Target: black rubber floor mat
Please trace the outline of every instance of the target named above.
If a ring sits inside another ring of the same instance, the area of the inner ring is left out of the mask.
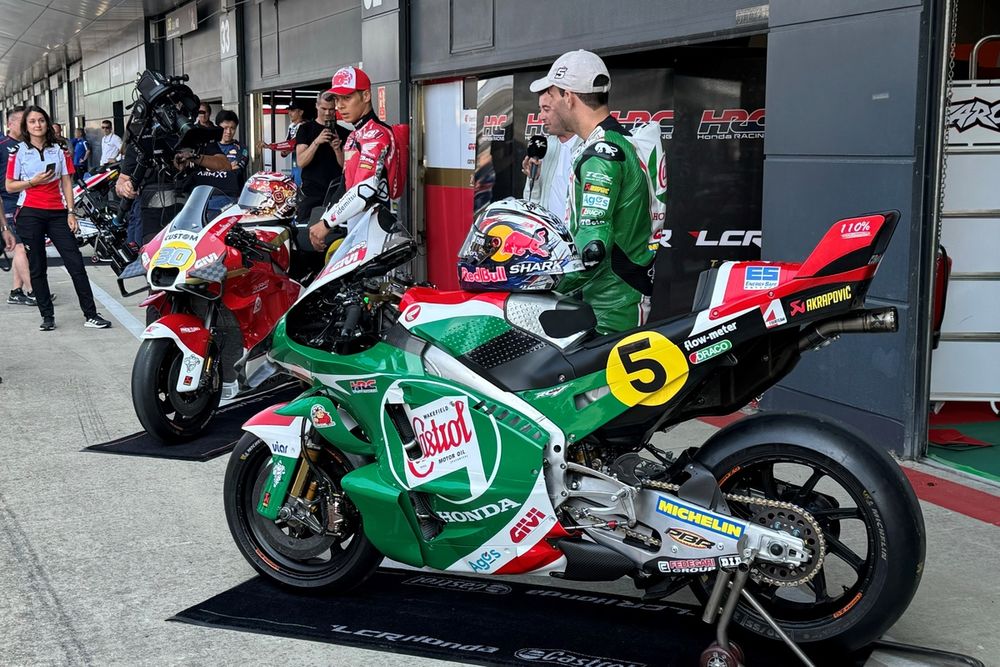
[[[701,608],[664,601],[644,602],[640,599],[493,579],[485,580],[435,573],[382,569],[360,588],[344,596],[310,596],[298,594],[258,577],[183,611],[169,620],[205,626],[280,636],[484,665],[588,665],[606,667],[654,666],[687,667],[698,665],[701,652],[714,640],[714,629],[700,621]],[[759,639],[733,628],[730,636],[744,649],[748,667],[801,665],[784,645]],[[862,666],[871,651],[851,656],[813,656],[818,665]]]
[[[196,439],[183,443],[166,445],[159,442],[143,431],[108,442],[87,447],[81,451],[193,461],[206,461],[231,451],[243,434],[241,427],[250,417],[271,405],[293,399],[301,392],[300,384],[295,383],[269,389],[219,409],[210,423],[208,430]]]

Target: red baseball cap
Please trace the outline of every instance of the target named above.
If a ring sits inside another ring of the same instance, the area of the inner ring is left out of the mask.
[[[327,92],[337,95],[349,95],[357,91],[370,89],[371,85],[369,77],[360,69],[352,66],[340,68],[333,76],[331,82],[331,87]]]

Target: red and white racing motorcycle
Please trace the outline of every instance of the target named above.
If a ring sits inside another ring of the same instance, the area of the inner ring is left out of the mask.
[[[250,177],[237,203],[211,217],[210,201],[220,193],[210,186],[197,186],[176,218],[142,249],[139,258],[120,273],[119,286],[125,296],[124,280],[145,275],[151,293],[142,304],[147,308],[147,326],[133,366],[131,386],[134,407],[139,420],[150,435],[168,444],[196,437],[210,421],[221,400],[235,398],[260,387],[277,371],[266,359],[264,349],[254,350],[298,297],[302,286],[288,275],[293,250],[292,221],[297,193],[293,181],[283,174],[263,172]]]

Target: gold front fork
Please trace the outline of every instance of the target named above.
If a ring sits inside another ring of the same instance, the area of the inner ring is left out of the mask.
[[[300,498],[308,476],[309,465],[301,464],[298,469],[290,491],[291,497]],[[315,464],[319,457],[319,451],[308,447],[303,447],[306,455],[309,459],[310,463]]]

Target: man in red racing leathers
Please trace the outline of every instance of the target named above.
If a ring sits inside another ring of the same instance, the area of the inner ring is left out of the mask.
[[[357,185],[373,177],[377,177],[376,170],[380,162],[386,171],[390,199],[399,198],[402,188],[401,161],[391,127],[379,119],[373,111],[370,78],[361,70],[355,67],[343,67],[334,74],[329,92],[335,96],[336,108],[342,119],[354,125],[355,129],[350,133],[343,146],[344,155],[343,174],[345,194],[320,220],[310,228],[310,240],[315,249],[322,251],[327,246],[326,238],[330,229],[339,224],[347,223],[351,217],[364,210],[363,202],[358,195]]]

